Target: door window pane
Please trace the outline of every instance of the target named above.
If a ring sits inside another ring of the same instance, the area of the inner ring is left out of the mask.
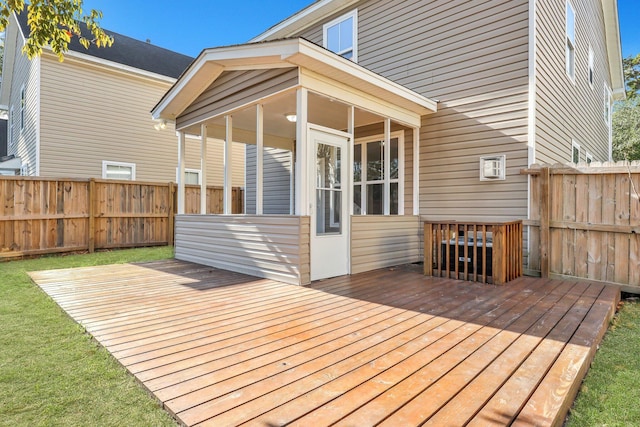
[[[367,214],[380,215],[384,213],[384,200],[383,196],[384,190],[384,184],[368,184],[367,187]]]
[[[337,147],[325,144],[318,144],[317,161],[317,188],[340,188],[341,183],[340,168],[340,159],[341,151],[339,147]]]
[[[318,189],[316,192],[316,223],[317,221],[316,235],[336,234],[340,234],[342,230],[341,225],[341,200],[342,192],[339,190],[328,190]]]

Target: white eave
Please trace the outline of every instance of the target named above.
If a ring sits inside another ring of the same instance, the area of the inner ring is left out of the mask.
[[[273,26],[261,34],[248,41],[253,42],[278,39],[290,37],[297,34],[301,31],[317,23],[326,17],[345,9],[357,3],[360,0],[318,0],[307,7],[303,9],[286,19]]]
[[[154,108],[152,114],[154,119],[174,120],[214,81],[225,71],[229,71],[297,67],[310,70],[315,73],[396,105],[419,116],[436,112],[438,103],[336,54],[303,39],[287,39],[274,41],[208,49],[204,50]]]
[[[609,66],[613,96],[615,100],[621,100],[626,98],[624,77],[622,63],[622,56],[620,32],[617,3],[617,0],[602,0],[602,5],[604,17],[607,54],[607,58]]]

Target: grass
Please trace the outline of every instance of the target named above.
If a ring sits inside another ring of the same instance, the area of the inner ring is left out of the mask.
[[[0,263],[0,425],[15,426],[87,426],[91,425],[112,426],[146,425],[153,426],[176,426],[175,422],[160,406],[108,352],[94,341],[43,292],[31,282],[26,272],[30,271],[166,259],[174,255],[171,247],[124,250],[79,255],[57,256]]]
[[[619,426],[640,426],[640,302],[636,300],[626,300],[622,308],[615,318],[601,345],[572,409],[567,425],[568,427]]]

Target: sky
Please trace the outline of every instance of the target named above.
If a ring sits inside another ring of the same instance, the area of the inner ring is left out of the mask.
[[[314,2],[313,0],[196,0],[115,0],[84,0],[85,10],[96,9],[103,11],[102,27],[142,41],[149,39],[152,44],[192,56],[197,56],[203,48],[244,43],[301,9]],[[618,4],[621,32],[623,57],[640,54],[640,0],[618,0]]]

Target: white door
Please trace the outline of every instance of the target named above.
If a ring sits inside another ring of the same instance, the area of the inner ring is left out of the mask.
[[[348,151],[347,146],[349,139],[344,136],[313,129],[309,133],[312,150],[311,155],[314,160],[311,170],[311,197],[312,202],[311,211],[311,280],[315,280],[349,274],[349,228],[348,205],[349,190],[348,179]]]

